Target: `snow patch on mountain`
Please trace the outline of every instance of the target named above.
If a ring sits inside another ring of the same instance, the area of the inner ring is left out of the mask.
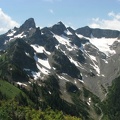
[[[32,46],[34,50],[38,53],[43,53],[44,47],[42,46],[40,46],[36,44],[35,45],[31,45],[31,48]]]
[[[93,60],[97,62],[96,57],[92,55],[89,54],[90,58]]]
[[[64,80],[68,82],[69,82],[69,80],[62,76],[58,75],[57,75],[59,79]]]
[[[100,74],[100,70],[99,65],[98,67],[95,63],[94,65],[90,64],[90,66],[91,66],[95,69],[98,74],[99,76]]]
[[[15,83],[21,86],[23,85],[24,86],[28,86],[24,83],[18,82]]]
[[[30,56],[30,54],[26,52],[25,53],[29,58]]]
[[[38,72],[35,72],[33,71],[31,72],[33,77],[34,77],[34,80],[38,80],[36,79],[40,78],[40,74],[42,73]]]
[[[23,70],[27,72],[31,72],[32,75],[35,81],[36,80],[39,78],[40,78],[41,74],[40,70],[39,72],[31,71],[30,69],[24,68]],[[28,74],[28,76],[29,76],[29,75]]]
[[[49,69],[51,69],[51,67],[49,63],[48,59],[44,59],[44,60],[37,57],[35,53],[34,57],[35,61],[40,64],[41,64],[45,67]]]
[[[13,36],[16,32],[15,30],[11,30],[11,32],[6,35],[9,37]]]
[[[99,76],[100,74],[100,67],[99,67],[95,56],[91,55],[85,50],[85,53],[91,61],[93,63],[89,65],[91,66],[95,69]]]
[[[15,36],[13,37],[15,38],[22,38],[27,36],[23,34],[25,33],[23,32]]]
[[[33,47],[34,50],[38,53],[44,53],[44,52],[48,54],[48,55],[52,54],[48,51],[47,52],[43,46],[40,46],[36,44],[30,46]]]
[[[91,38],[93,39],[89,39],[91,43],[97,47],[100,51],[104,53],[108,56],[110,56],[114,54],[116,54],[115,50],[110,49],[110,47],[116,40],[117,42],[117,38]]]
[[[80,38],[86,38],[86,39],[88,38],[80,34],[75,33],[77,34],[76,35]]]
[[[108,61],[104,59],[102,59],[107,65],[108,63]]]
[[[72,34],[69,30],[65,30],[64,33],[66,33],[68,35],[72,35]]]
[[[4,45],[5,45],[10,41],[7,40],[5,40]]]
[[[40,59],[38,59],[38,62],[42,64],[44,66],[49,69],[51,69],[51,67],[49,63],[48,59],[44,60]]]
[[[70,43],[68,42],[70,42],[68,38],[64,36],[59,36],[54,34],[53,38],[54,36],[58,41],[60,43],[64,45],[70,45]]]
[[[77,80],[80,81],[82,83],[84,83],[84,81],[80,79]]]
[[[17,38],[25,38],[26,36],[23,31],[22,33],[21,33],[14,36],[14,31],[13,33],[7,35],[8,36],[9,35],[9,37],[10,37],[8,41],[10,41]]]
[[[76,66],[79,67],[78,62],[72,59],[74,58],[70,57],[69,58],[69,59],[71,62],[72,63]]]
[[[48,75],[50,74],[50,71],[43,67],[39,67],[41,66],[38,64],[36,64],[38,69],[39,69],[39,72],[40,70],[43,74]],[[39,75],[39,77],[40,77],[40,76]]]
[[[53,38],[54,36],[58,41],[60,44],[65,45],[65,46],[68,51],[72,51],[77,49],[79,48],[75,45],[71,45],[71,43],[69,42],[71,42],[68,37],[67,37],[63,35],[59,36],[54,34]],[[57,44],[56,48],[58,49],[59,47]]]
[[[118,41],[118,38],[104,38],[106,37],[99,38],[95,38],[92,34],[92,37],[91,38],[83,36],[84,35],[78,34],[76,32],[76,35],[80,38],[84,38],[89,40],[90,42],[91,43],[99,49],[99,51],[100,51],[106,54],[108,57],[113,55],[116,54],[115,50],[111,49],[110,46],[116,41]]]

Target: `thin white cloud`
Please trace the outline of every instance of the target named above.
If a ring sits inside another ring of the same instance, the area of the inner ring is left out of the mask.
[[[52,14],[54,14],[54,11],[51,9],[48,11]]]
[[[89,26],[92,28],[101,28],[106,29],[119,30],[120,32],[120,13],[117,13],[117,14],[112,11],[113,12],[108,13],[108,15],[109,19],[105,19],[95,18],[92,19],[92,22]]]
[[[16,26],[16,27],[20,25],[19,24],[13,20],[12,19],[11,17],[4,13],[2,9],[0,7],[0,34],[2,34],[6,32],[10,29],[11,29]]]

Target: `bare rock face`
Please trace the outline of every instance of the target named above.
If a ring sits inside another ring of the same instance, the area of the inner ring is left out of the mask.
[[[26,31],[30,29],[30,28],[34,28],[35,30],[36,26],[35,22],[33,18],[30,18],[24,22],[23,25],[20,26],[19,30],[22,31]]]
[[[87,26],[81,28],[79,28],[75,31],[77,32],[75,33],[80,34],[86,37],[91,37],[92,29]]]
[[[95,37],[99,38],[103,37],[108,38],[117,38],[119,36],[120,32],[116,30],[108,30],[96,29],[92,29],[92,35]]]
[[[65,25],[60,21],[61,22],[59,22],[56,24],[52,26],[51,31],[54,33],[59,35],[64,34],[64,32],[66,29]]]
[[[86,37],[87,37],[91,38],[89,37],[102,38],[102,37],[109,38],[117,38],[118,37],[119,39],[120,32],[116,30],[103,29],[95,28],[97,29],[89,28],[87,25],[86,27],[78,28],[76,31],[77,34],[80,34]]]

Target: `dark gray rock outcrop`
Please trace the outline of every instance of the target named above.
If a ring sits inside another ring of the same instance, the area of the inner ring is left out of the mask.
[[[101,37],[110,38],[115,38],[119,37],[120,33],[120,32],[116,30],[102,29],[97,28],[95,29],[91,28],[87,26],[86,27],[78,28],[76,31],[77,34],[80,34],[86,37],[92,38],[90,37],[103,38]]]

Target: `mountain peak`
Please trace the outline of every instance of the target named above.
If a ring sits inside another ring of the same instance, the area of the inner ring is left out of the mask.
[[[60,21],[56,24],[59,25],[65,25]]]
[[[53,33],[60,35],[65,33],[63,32],[66,30],[67,30],[64,24],[60,21],[61,22],[56,23],[58,24],[53,25],[51,29]]]
[[[36,26],[35,22],[33,18],[30,18],[26,20],[20,28],[21,31],[26,31],[30,29],[31,28],[36,28]]]
[[[87,37],[90,37],[92,32],[91,28],[88,26],[84,26],[86,27],[78,28],[76,31],[76,33],[80,34]]]

